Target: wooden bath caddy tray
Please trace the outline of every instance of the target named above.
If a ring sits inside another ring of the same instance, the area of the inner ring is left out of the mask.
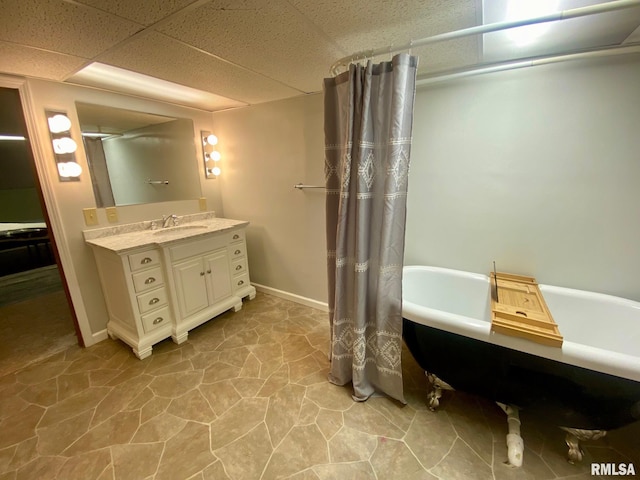
[[[507,335],[521,337],[542,344],[557,347],[562,347],[563,338],[543,298],[535,278],[498,272],[491,274],[492,304],[492,331]]]

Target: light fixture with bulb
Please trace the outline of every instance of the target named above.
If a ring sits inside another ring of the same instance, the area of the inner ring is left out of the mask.
[[[45,111],[58,173],[59,180],[64,182],[71,181],[78,181],[82,172],[82,167],[76,162],[75,153],[77,149],[77,144],[71,137],[71,121],[65,112],[51,111]]]
[[[205,174],[205,178],[215,178],[220,175],[221,169],[217,163],[221,158],[220,151],[214,150],[214,146],[218,144],[218,140],[217,136],[207,131],[201,131],[204,164]]]

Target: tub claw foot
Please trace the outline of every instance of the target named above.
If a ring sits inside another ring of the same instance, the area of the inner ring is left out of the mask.
[[[453,388],[445,382],[440,379],[435,375],[425,372],[425,374],[432,387],[431,391],[427,395],[429,409],[434,412],[438,407],[440,402],[439,401],[442,395],[442,390],[453,390]]]
[[[580,441],[596,440],[606,436],[606,431],[600,430],[587,430],[564,427],[559,427],[567,433],[565,441],[569,449],[568,452],[568,463],[575,464],[581,462],[583,458],[584,453],[580,447]]]
[[[508,433],[506,437],[507,449],[507,464],[514,467],[521,467],[523,463],[524,443],[520,433],[520,428],[521,422],[519,416],[519,409],[512,405],[508,405],[498,402],[496,402],[501,409],[506,413],[508,425]]]

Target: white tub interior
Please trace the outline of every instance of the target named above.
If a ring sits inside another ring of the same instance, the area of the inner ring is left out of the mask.
[[[564,338],[563,346],[559,348],[546,346],[524,339],[490,332],[490,281],[487,275],[471,273],[436,267],[408,266],[403,270],[403,316],[410,320],[454,333],[558,361],[634,380],[640,382],[640,303],[612,296],[546,285],[540,287],[548,307]]]

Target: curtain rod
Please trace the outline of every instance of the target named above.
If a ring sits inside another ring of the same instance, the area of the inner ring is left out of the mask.
[[[478,67],[465,70],[448,71],[440,72],[431,76],[422,77],[416,80],[416,86],[420,86],[477,75],[536,66],[573,60],[577,60],[598,57],[602,57],[640,53],[640,45],[625,45],[595,50],[586,51],[546,57],[539,57],[526,59],[522,59],[506,63],[503,62],[491,64],[484,64]]]
[[[382,48],[361,51],[340,59],[333,64],[330,69],[331,74],[336,76],[340,67],[345,67],[351,62],[380,55],[395,53],[430,44],[474,35],[488,33],[523,26],[574,18],[640,6],[640,0],[615,0],[611,2],[567,10],[525,20],[498,22],[490,24],[477,26],[436,35],[411,41],[407,44],[396,47],[391,46]]]

